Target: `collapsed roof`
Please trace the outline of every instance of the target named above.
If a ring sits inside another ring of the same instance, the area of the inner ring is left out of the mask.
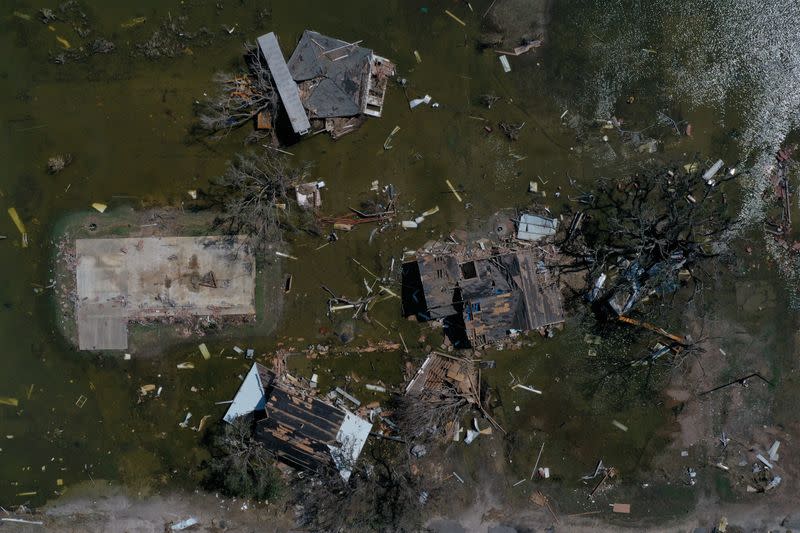
[[[258,363],[254,363],[244,380],[223,418],[228,423],[241,416],[254,416],[255,436],[273,453],[277,460],[292,467],[307,470],[316,470],[333,464],[339,471],[343,479],[347,482],[373,425],[350,412],[318,399],[307,392],[281,380],[276,374]]]
[[[419,279],[415,283],[422,286],[423,310],[422,319],[446,319],[454,316],[459,317],[458,325],[471,346],[478,346],[504,339],[514,332],[538,329],[563,322],[564,318],[561,294],[544,261],[544,252],[539,248],[525,248],[512,251],[488,252],[482,255],[468,255],[463,250],[446,253],[434,251],[417,254],[416,262]]]

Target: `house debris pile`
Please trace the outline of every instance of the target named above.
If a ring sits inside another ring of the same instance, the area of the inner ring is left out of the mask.
[[[361,42],[351,43],[306,30],[288,61],[285,60],[273,32],[258,38],[259,46],[266,59],[295,134],[304,135],[313,129],[317,132],[326,131],[335,139],[356,130],[369,116],[381,117],[389,77],[395,76],[395,65],[387,59],[376,54],[371,50],[357,45]]]
[[[554,327],[565,322],[561,294],[550,267],[558,253],[556,246],[540,240],[554,234],[558,221],[541,217],[523,215],[517,229],[518,240],[511,239],[504,242],[492,242],[487,239],[479,239],[475,248],[457,243],[453,237],[448,241],[429,242],[406,262],[403,269],[403,296],[404,314],[425,321],[435,320],[442,321],[447,339],[456,348],[479,348],[488,344],[500,342],[531,330],[536,330],[545,335],[552,335]]]
[[[473,408],[484,416],[494,428],[503,431],[500,427],[483,407],[479,361],[432,351],[406,386],[405,393],[399,400],[399,406],[396,413],[397,423],[402,435],[410,440],[423,442],[437,439],[459,441],[465,429],[464,443],[469,444],[481,434],[492,434],[492,427],[479,428],[478,418],[473,417],[471,423],[462,427],[462,421]]]
[[[729,474],[732,487],[747,493],[763,493],[770,492],[779,487],[786,475],[779,463],[781,441],[773,439],[765,435],[760,438],[756,437],[757,443],[750,444],[732,439],[724,431],[718,439],[718,453],[716,459],[711,459],[711,464],[717,468]],[[696,484],[697,472],[694,468],[687,468],[687,482],[691,485]]]
[[[349,479],[373,425],[345,408],[319,398],[315,390],[285,372],[275,373],[258,363],[254,363],[235,396],[223,418],[228,424],[243,416],[251,417],[256,438],[283,464],[299,470],[312,471],[334,467],[345,481]],[[344,393],[354,404],[361,405],[356,399]]]

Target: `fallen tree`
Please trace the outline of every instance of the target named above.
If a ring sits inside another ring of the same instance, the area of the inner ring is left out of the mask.
[[[239,72],[220,72],[214,75],[213,80],[216,86],[216,93],[196,105],[197,127],[202,132],[225,135],[232,130],[252,121],[259,113],[266,112],[272,117],[277,116],[279,98],[266,62],[257,47],[246,43],[244,56],[247,69]]]
[[[221,491],[228,496],[259,500],[274,500],[282,494],[283,484],[272,457],[263,444],[254,438],[252,428],[252,420],[248,417],[239,417],[231,423],[223,423],[220,432],[212,438],[212,458],[210,462],[210,474],[207,483],[210,488]]]
[[[314,531],[342,532],[347,531],[422,531],[423,508],[435,495],[439,484],[427,470],[413,465],[402,444],[385,441],[373,442],[359,464],[352,467],[352,474],[346,483],[336,469],[327,469],[300,479],[294,484],[297,517],[300,524]]]
[[[607,312],[614,318],[629,313],[646,297],[672,295],[683,285],[691,285],[696,295],[710,278],[710,260],[720,258],[728,252],[726,237],[734,222],[725,191],[725,183],[735,178],[733,174],[721,168],[713,176],[697,171],[698,165],[694,164],[661,168],[646,168],[637,174],[616,180],[601,179],[596,190],[583,193],[575,199],[580,206],[566,235],[559,245],[563,256],[570,259],[563,268],[585,271],[587,284],[591,289],[586,296],[597,311]]]
[[[286,157],[273,151],[266,150],[260,153],[249,153],[237,156],[228,166],[224,174],[217,179],[213,192],[213,201],[223,210],[216,224],[231,234],[247,235],[255,252],[263,252],[272,243],[281,241],[284,229],[295,229],[302,225],[304,214],[298,209],[294,209],[297,201],[289,194],[292,188],[301,182],[306,173],[304,169],[291,166]]]
[[[562,258],[561,273],[583,274],[585,281],[576,291],[572,302],[579,314],[584,303],[589,303],[593,316],[584,316],[585,343],[590,356],[586,361],[597,377],[587,384],[587,395],[593,396],[603,389],[625,403],[633,398],[648,399],[668,381],[673,371],[682,368],[686,361],[701,354],[700,338],[693,338],[680,331],[688,308],[697,316],[702,316],[703,306],[697,305],[705,287],[715,283],[731,255],[727,240],[735,221],[736,207],[729,204],[725,186],[737,175],[720,165],[715,172],[703,169],[698,163],[663,167],[646,167],[634,174],[620,179],[599,179],[595,188],[571,198],[577,206],[570,224],[559,244]],[[681,307],[681,313],[669,313],[677,304]]]

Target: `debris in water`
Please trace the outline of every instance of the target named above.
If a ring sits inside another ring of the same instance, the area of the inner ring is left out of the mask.
[[[460,195],[457,190],[456,190],[452,184],[449,179],[445,179],[447,185],[450,190],[454,195],[459,202],[462,202],[462,199]]]
[[[179,423],[180,428],[186,428],[188,427],[188,423],[192,416],[192,412],[187,412],[187,413],[183,421],[184,422]]]
[[[448,10],[445,10],[445,13],[457,22],[463,26],[466,26],[466,23],[458,17]]]
[[[430,95],[426,94],[424,97],[420,98],[412,99],[409,103],[410,109],[413,109],[418,106],[422,104],[428,104],[430,103],[432,99]]]
[[[391,142],[394,135],[400,130],[400,126],[395,126],[386,139],[383,146],[384,150],[388,150],[392,148]]]
[[[121,27],[126,29],[134,27],[142,24],[148,19],[142,15],[141,17],[135,17],[128,20],[120,24]]]
[[[19,231],[22,237],[22,247],[26,248],[28,244],[28,238],[25,226],[17,212],[17,211],[14,207],[10,207],[8,210],[9,215]]]
[[[198,347],[202,355],[205,360],[209,360],[211,357],[211,355],[207,347],[204,343],[201,343]]]
[[[625,425],[621,423],[616,420],[612,420],[612,424],[619,429],[625,432],[629,431],[628,430],[628,427]]]
[[[169,528],[173,531],[180,531],[186,529],[195,525],[199,523],[197,519],[193,517],[185,519],[174,524]]]
[[[55,174],[61,171],[72,162],[72,154],[59,154],[49,158],[47,162],[47,169],[50,174]]]

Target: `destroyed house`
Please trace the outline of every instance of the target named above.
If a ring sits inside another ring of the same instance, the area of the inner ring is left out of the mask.
[[[449,332],[448,336],[458,348],[463,341],[474,347],[501,340],[515,332],[537,329],[563,322],[564,317],[560,292],[542,258],[544,254],[537,249],[528,248],[511,252],[498,253],[480,258],[467,258],[458,254],[418,254],[416,263],[424,299],[423,312],[418,314],[422,320],[443,319]]]
[[[449,386],[472,403],[478,403],[479,393],[479,379],[476,365],[470,361],[434,352],[428,356],[407,386],[405,393],[412,395],[420,395],[427,391],[434,392],[441,390]]]
[[[350,412],[316,398],[306,391],[283,380],[262,365],[255,363],[248,373],[224,417],[225,422],[231,422],[240,416],[252,416],[256,438],[281,462],[294,468],[312,471],[331,466],[335,466],[344,480],[348,479],[372,428],[371,424]]]
[[[299,86],[303,104],[311,118],[351,117],[360,114],[380,117],[389,76],[394,75],[394,65],[388,60],[375,54],[368,49],[306,29],[287,64],[292,77]]]

